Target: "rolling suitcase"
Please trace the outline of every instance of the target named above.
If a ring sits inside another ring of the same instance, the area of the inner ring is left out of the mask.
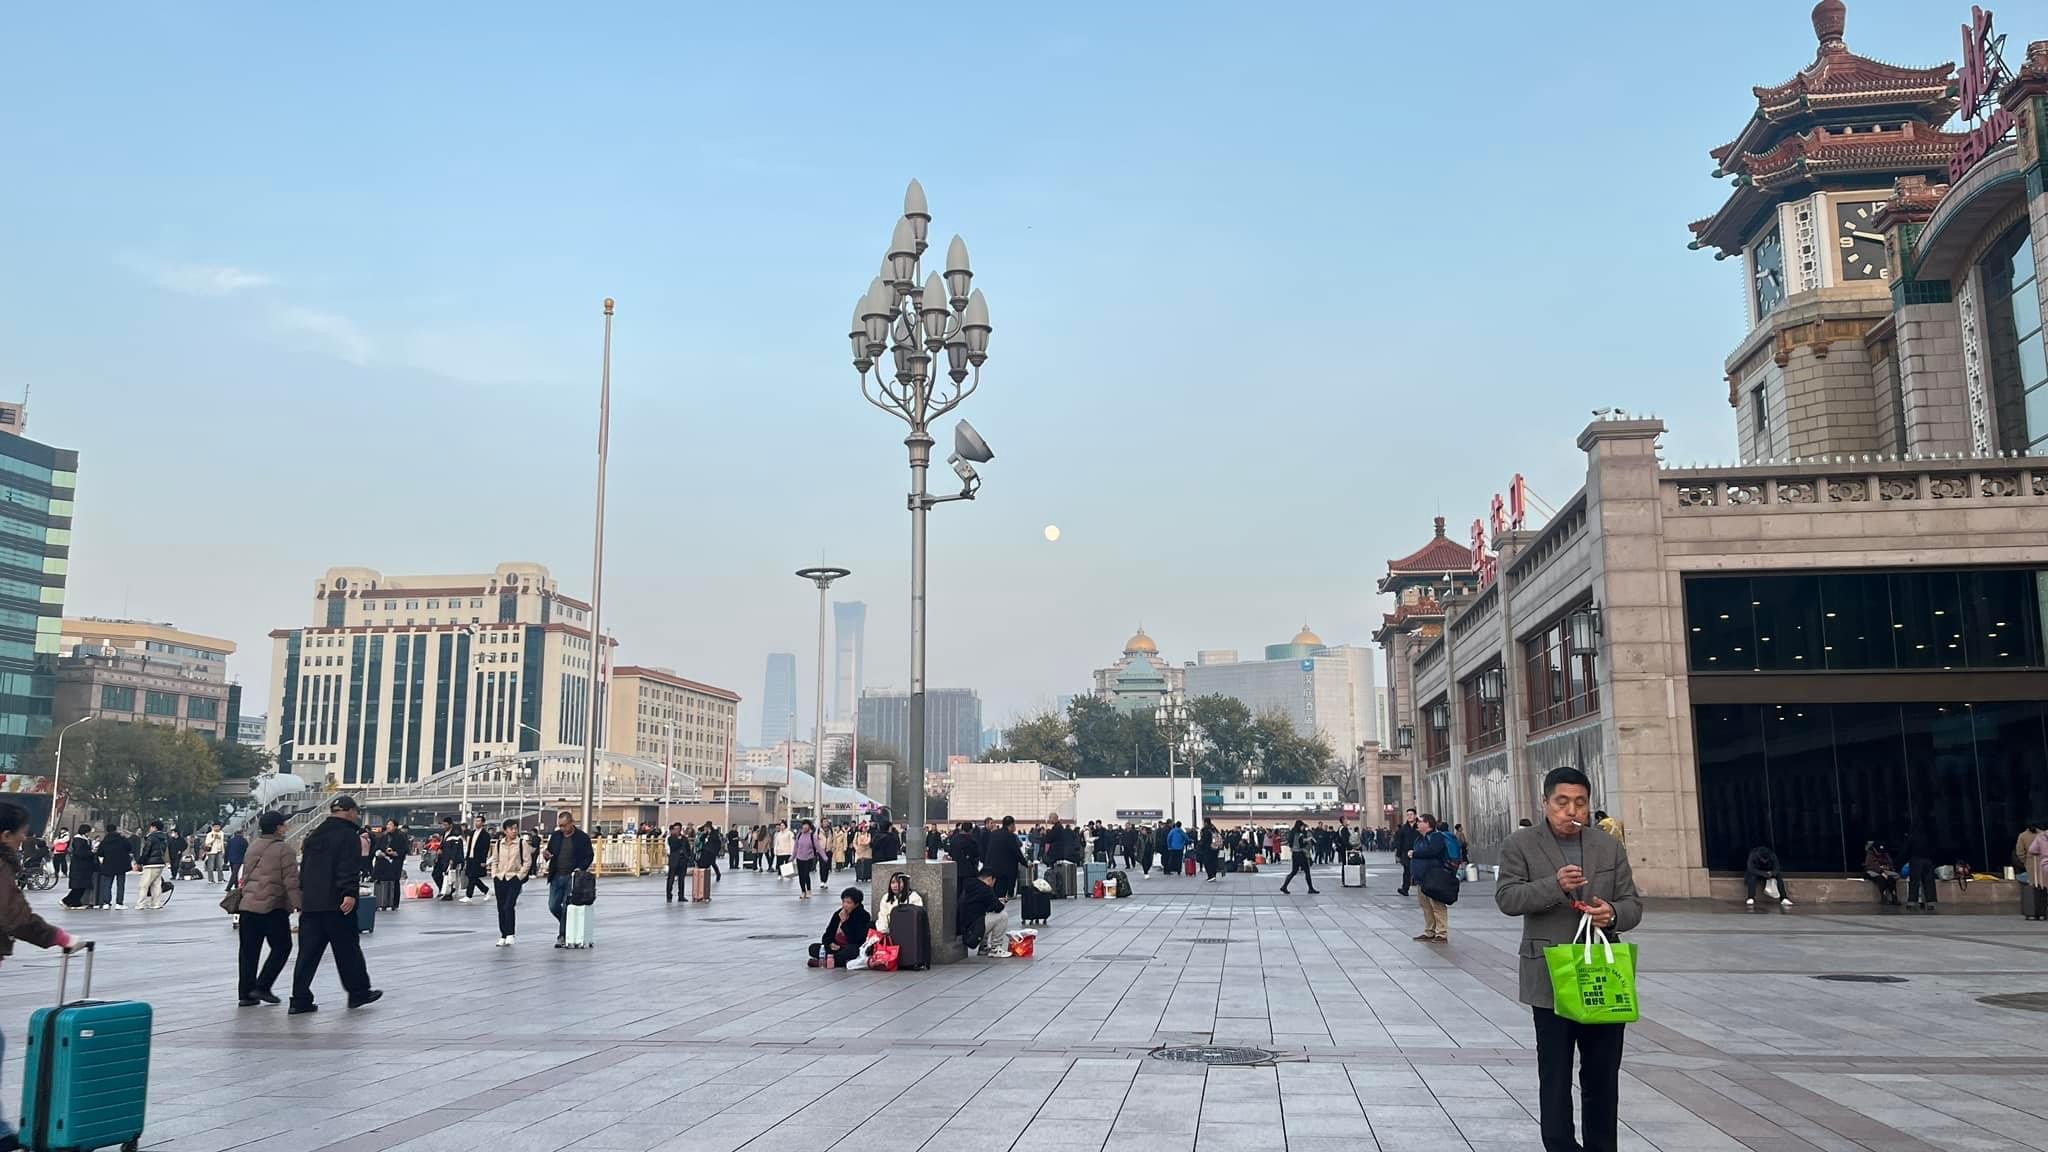
[[[1058,861],[1052,866],[1051,883],[1054,890],[1052,894],[1055,898],[1071,899],[1079,896],[1079,890],[1077,870],[1071,861]]]
[[[930,967],[930,937],[929,920],[926,910],[922,906],[908,905],[893,909],[885,930],[898,949],[898,971],[922,970]]]
[[[571,904],[565,908],[563,947],[574,949],[586,949],[593,946],[592,925],[592,904]]]
[[[1109,869],[1106,863],[1091,861],[1085,865],[1085,875],[1084,888],[1088,891],[1093,892],[1097,883],[1107,884]]]
[[[60,959],[58,1004],[36,1010],[30,1020],[24,1068],[21,1138],[22,1146],[44,1152],[87,1150],[119,1145],[126,1152],[135,1152],[144,1128],[153,1012],[150,1005],[136,1001],[103,1002],[90,1000],[94,944],[85,942],[86,960],[82,998],[68,1003],[64,1000],[70,954]]]
[[[1020,889],[1021,911],[1021,919],[1026,926],[1045,924],[1049,918],[1052,902],[1050,895],[1030,886],[1026,886]]]
[[[1191,857],[1185,858],[1183,865],[1186,876],[1196,876],[1198,867],[1197,862]]]
[[[355,913],[359,934],[374,934],[378,902],[374,891],[360,893],[357,898]]]
[[[708,902],[711,898],[711,874],[709,868],[693,868],[690,872],[689,881],[690,901],[695,902]]]

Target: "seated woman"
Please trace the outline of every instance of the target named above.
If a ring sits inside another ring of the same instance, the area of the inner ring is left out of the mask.
[[[893,912],[896,908],[906,906],[924,907],[922,895],[914,891],[907,873],[899,871],[893,874],[879,903],[875,917],[877,927],[886,932]]]
[[[842,893],[842,902],[824,929],[820,942],[809,945],[808,967],[845,968],[860,956],[873,922],[863,905],[864,896],[860,889],[848,886]]]
[[[1899,905],[1897,889],[1899,875],[1888,853],[1883,846],[1875,841],[1866,843],[1866,853],[1862,867],[1864,878],[1878,890],[1881,905]]]

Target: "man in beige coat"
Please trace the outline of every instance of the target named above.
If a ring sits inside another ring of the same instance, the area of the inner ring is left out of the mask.
[[[1545,1152],[1614,1152],[1618,1143],[1618,1083],[1625,1024],[1582,1024],[1557,1015],[1544,948],[1571,941],[1584,914],[1611,935],[1635,928],[1643,912],[1626,853],[1618,841],[1592,825],[1589,777],[1574,767],[1553,769],[1544,779],[1543,821],[1517,830],[1502,846],[1496,904],[1503,913],[1524,918],[1519,957],[1519,999],[1532,1007],[1537,1043],[1541,1132]],[[1584,1144],[1574,1138],[1571,1092],[1574,1049],[1579,1053]]]

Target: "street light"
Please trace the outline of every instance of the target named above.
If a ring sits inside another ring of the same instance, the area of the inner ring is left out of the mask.
[[[61,781],[63,746],[65,736],[71,728],[89,722],[95,718],[91,714],[70,722],[60,729],[56,745],[55,752],[50,815],[46,822],[45,835],[46,840],[54,838],[59,804],[61,796]]]
[[[816,707],[813,768],[814,782],[814,818],[823,818],[822,792],[825,767],[825,717],[824,706],[826,687],[827,637],[827,593],[833,582],[850,575],[850,570],[841,567],[817,566],[797,570],[795,575],[813,583],[818,590],[817,666],[816,675]]]
[[[926,514],[939,503],[974,498],[980,482],[972,465],[993,459],[993,452],[964,420],[955,427],[955,451],[948,461],[964,485],[959,495],[938,497],[927,494],[926,481],[934,441],[929,430],[930,422],[955,408],[976,390],[992,327],[982,291],[970,288],[973,276],[965,243],[956,235],[948,245],[943,276],[935,270],[920,281],[921,259],[927,248],[931,217],[921,185],[913,179],[905,192],[903,213],[894,229],[881,271],[855,305],[849,339],[864,398],[909,425],[906,439],[912,483],[907,502],[911,517],[911,651],[908,756],[912,784],[904,821],[905,844],[922,843],[926,804],[925,796]],[[949,386],[938,379],[937,358],[943,349]],[[883,353],[888,352],[894,372],[884,373]]]
[[[1166,694],[1155,708],[1155,721],[1164,733],[1169,759],[1169,825],[1177,816],[1177,790],[1175,786],[1174,756],[1178,742],[1185,729],[1189,719],[1189,710],[1183,695],[1177,692]]]
[[[604,660],[601,620],[603,585],[604,527],[608,445],[611,344],[614,301],[608,296],[603,302],[604,330],[601,383],[600,423],[597,444],[597,474],[594,531],[591,617],[589,631],[591,646],[590,684],[584,736],[585,773],[582,800],[582,825],[587,830],[592,823],[596,775],[597,737]]]

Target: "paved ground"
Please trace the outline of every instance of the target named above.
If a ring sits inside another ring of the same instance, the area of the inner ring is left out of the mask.
[[[1489,885],[1468,886],[1446,947],[1411,942],[1421,917],[1377,871],[1367,889],[1280,896],[1277,874],[1198,880],[1139,876],[1132,900],[1059,902],[1035,960],[983,960],[924,973],[813,972],[799,958],[831,909],[764,875],[728,876],[711,905],[665,907],[658,880],[606,880],[597,910],[599,947],[587,953],[553,951],[540,893],[524,899],[530,930],[513,950],[496,950],[490,905],[409,904],[365,943],[383,1003],[349,1014],[330,971],[321,975],[325,1011],[305,1018],[234,1006],[232,936],[207,884],[185,883],[166,912],[60,912],[64,925],[104,942],[96,996],[151,1000],[158,1017],[147,1147],[192,1152],[488,1148],[787,1152],[1031,1149],[1197,1152],[1534,1150],[1535,1073],[1527,1011],[1513,1002],[1516,925],[1492,911]],[[1624,1148],[1691,1150],[2048,1150],[2048,1015],[1983,1006],[1978,995],[2048,990],[2048,932],[2013,915],[1879,915],[1868,909],[1756,914],[1680,904],[1652,909],[1639,934],[1647,1019],[1630,1029],[1623,1084]],[[0,1015],[10,1039],[0,1099],[18,1116],[22,1022],[55,989],[54,959],[23,947],[0,976]],[[1200,1040],[1276,1048],[1275,1064],[1206,1070],[1148,1058],[1154,1046]],[[1896,985],[1817,981],[1824,974],[1896,974]]]

